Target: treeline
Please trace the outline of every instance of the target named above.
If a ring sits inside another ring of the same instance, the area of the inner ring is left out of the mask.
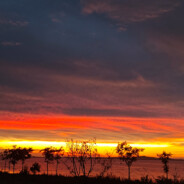
[[[113,162],[112,155],[108,153],[105,159],[101,157],[96,147],[96,140],[82,141],[75,141],[71,140],[66,143],[66,148],[60,147],[61,148],[47,147],[44,149],[40,150],[44,158],[46,164],[47,172],[47,176],[49,173],[49,164],[55,161],[56,165],[56,175],[58,175],[58,165],[61,163],[66,166],[72,176],[88,176],[92,173],[94,169],[96,164],[101,164],[101,170],[98,175],[103,176],[111,169]],[[15,168],[16,164],[20,161],[22,165],[22,169],[19,174],[29,174],[29,172],[35,175],[41,171],[41,165],[37,162],[33,163],[29,169],[24,166],[25,161],[31,158],[34,150],[31,148],[23,148],[14,146],[10,149],[6,149],[0,154],[1,158],[4,162],[4,171],[8,172],[7,171],[7,163],[9,166],[9,173],[10,171],[10,165],[14,166],[13,167],[13,173],[15,172]],[[126,143],[128,142],[121,142],[123,143],[118,143],[116,149],[114,150],[119,156],[120,160],[126,163],[128,170],[128,180],[132,179],[130,174],[132,164],[139,158],[139,153],[145,150],[141,148],[136,148],[131,146]],[[158,156],[161,160],[163,164],[163,169],[166,175],[167,180],[168,178],[169,169],[168,162],[172,154],[164,152]],[[61,159],[64,158],[66,159]]]
[[[5,163],[4,167],[4,171],[6,171],[7,166],[7,162],[9,166],[9,172],[10,170],[10,166],[12,163],[13,172],[13,174],[15,170],[15,166],[19,160],[20,162],[21,160],[22,166],[22,171],[24,170],[24,166],[25,160],[29,159],[33,156],[30,154],[34,151],[33,150],[32,148],[23,148],[15,146],[12,146],[14,147],[10,149],[6,149],[0,154],[2,161],[3,159]]]

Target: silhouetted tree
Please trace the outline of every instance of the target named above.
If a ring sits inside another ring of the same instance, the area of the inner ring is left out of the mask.
[[[41,167],[39,163],[36,162],[34,163],[33,164],[30,168],[30,170],[35,176],[37,172],[40,172],[40,169]]]
[[[18,148],[19,155],[19,159],[22,161],[22,169],[23,171],[24,167],[25,160],[30,159],[32,155],[31,156],[31,152],[34,150],[31,148]]]
[[[90,174],[93,170],[96,163],[96,161],[99,156],[99,155],[95,146],[96,144],[96,140],[94,139],[91,140],[78,142],[78,141],[75,142],[72,140],[67,143],[68,153],[68,159],[69,157],[72,163],[72,167],[68,166],[67,167],[70,171],[70,173],[76,176],[78,176],[82,173],[83,176],[89,176]],[[89,168],[86,167],[87,163],[89,163]]]
[[[14,145],[12,149],[9,149],[9,153],[8,153],[10,161],[10,162],[13,166],[13,174],[15,170],[15,166],[20,159],[19,149],[21,148],[18,148],[15,146]]]
[[[54,159],[54,149],[52,147],[48,147],[46,148],[42,150],[41,150],[43,157],[44,155],[45,161],[47,164],[47,176],[48,174],[48,169],[49,163],[53,161]]]
[[[56,176],[58,173],[58,165],[60,162],[60,160],[63,156],[64,155],[64,151],[63,147],[61,147],[58,149],[54,148],[53,150],[54,156],[54,160],[56,160]]]
[[[22,148],[18,147],[18,148],[15,146],[14,145],[12,149],[5,150],[3,154],[3,159],[8,160],[9,160],[9,164],[10,162],[13,166],[13,174],[15,170],[15,166],[20,159],[22,162],[22,172],[24,169],[24,164],[25,160],[31,158],[31,152],[34,150],[31,148]],[[9,167],[10,169],[10,164]]]
[[[24,166],[22,170],[21,170],[19,174],[24,175],[29,175],[29,171],[27,166]]]
[[[166,178],[168,179],[169,166],[168,165],[169,160],[172,155],[171,153],[166,153],[164,150],[162,154],[159,154],[157,155],[162,162],[163,164],[163,169],[166,174]]]
[[[103,177],[105,173],[107,173],[110,168],[111,170],[112,164],[112,155],[111,157],[112,153],[106,153],[106,157],[105,158],[101,158],[101,161],[100,162],[102,167],[102,171],[100,172],[100,176]]]
[[[5,161],[4,170],[5,172],[6,170],[7,159],[8,161],[9,159],[9,150],[7,149],[5,149],[1,154],[2,161],[3,159]]]
[[[121,142],[123,143],[118,143],[117,148],[116,146],[116,151],[119,155],[120,159],[124,161],[128,167],[128,178],[130,181],[130,169],[132,165],[132,163],[136,161],[139,156],[139,153],[143,151],[144,149],[141,148],[137,149],[139,148],[134,148],[127,144],[127,142]]]

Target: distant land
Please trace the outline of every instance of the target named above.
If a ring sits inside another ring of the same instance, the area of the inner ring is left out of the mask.
[[[137,159],[140,160],[159,160],[159,158],[155,157],[154,157],[141,156]],[[184,159],[176,158],[170,158],[170,160],[180,161],[184,161]],[[32,158],[43,158],[45,157],[39,156],[32,156]],[[119,159],[119,157],[112,157],[112,159]],[[107,158],[105,157],[99,157],[102,158]],[[62,158],[66,158],[68,157],[64,157]]]

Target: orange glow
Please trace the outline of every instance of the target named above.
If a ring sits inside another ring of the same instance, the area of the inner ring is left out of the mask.
[[[158,153],[160,153],[163,151],[167,151],[173,153],[173,158],[179,158],[183,157],[184,148],[176,146],[174,146],[168,143],[160,143],[157,142],[153,143],[137,143],[129,144],[133,147],[142,148],[146,149],[141,154],[141,156],[145,156],[156,157]],[[44,149],[46,147],[50,147],[50,146],[58,148],[62,146],[63,147],[66,149],[66,142],[46,141],[31,141],[27,140],[23,141],[11,141],[5,140],[7,141],[0,141],[0,145],[1,149],[4,149],[11,148],[13,144],[21,147],[31,147],[36,150]],[[99,141],[96,145],[96,147],[101,156],[106,156],[107,153],[110,153],[111,156],[117,156],[115,149],[117,145],[117,143],[99,143]]]
[[[183,146],[184,140],[183,135],[184,127],[182,119],[140,118],[118,117],[88,117],[56,115],[46,115],[48,116],[21,114],[1,114],[0,129],[18,132],[18,131],[22,133],[22,137],[8,137],[10,134],[1,138],[0,145],[1,148],[6,148],[14,145],[32,147],[35,149],[41,149],[50,146],[58,147],[64,145],[64,141],[71,138],[81,140],[87,140],[95,136],[98,142],[97,145],[99,151],[103,156],[107,152],[113,152],[115,155],[114,149],[118,142],[126,141],[134,147],[141,147],[145,149],[142,155],[155,157],[156,155],[164,150],[173,153],[173,157],[178,158],[184,158],[184,150]],[[33,137],[29,138],[26,138],[27,134],[26,131],[33,131]],[[43,131],[47,132],[43,136],[39,133]],[[169,136],[164,136],[164,132],[169,132]],[[129,137],[129,135],[133,135],[136,134],[136,137]],[[52,133],[50,137],[46,134],[51,132]],[[109,135],[115,137],[114,139],[109,138]],[[36,131],[40,131],[35,138]],[[141,137],[145,134],[145,138]]]
[[[183,122],[184,120],[182,119],[176,119],[150,118],[146,118],[114,117],[110,118],[104,117],[86,117],[84,116],[80,117],[80,116],[52,115],[47,116],[37,115],[20,114],[19,116],[15,115],[12,114],[11,116],[7,114],[7,115],[0,114],[1,115],[0,126],[1,129],[39,129],[43,129],[47,130],[59,128],[74,128],[79,129],[92,128],[96,128],[96,125],[98,125],[98,128],[103,128],[118,131],[119,129],[120,128],[115,128],[115,126],[119,126],[125,128],[130,128],[133,130],[147,132],[160,132],[163,130],[167,131],[171,131],[173,132],[178,130],[178,128],[184,128]],[[173,122],[174,124],[178,123],[181,127],[173,126]],[[169,123],[164,123],[167,122]]]

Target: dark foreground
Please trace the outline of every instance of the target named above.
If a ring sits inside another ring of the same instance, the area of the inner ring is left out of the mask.
[[[87,177],[73,177],[57,176],[37,175],[28,175],[16,174],[0,173],[0,184],[184,184],[184,180],[179,180],[181,181],[175,180],[177,181],[171,180],[167,180],[163,178],[157,179],[155,180],[157,181],[153,181],[147,178],[143,178],[140,180],[135,180],[131,181],[125,180],[120,180],[119,178],[101,177],[95,177],[91,178]]]

